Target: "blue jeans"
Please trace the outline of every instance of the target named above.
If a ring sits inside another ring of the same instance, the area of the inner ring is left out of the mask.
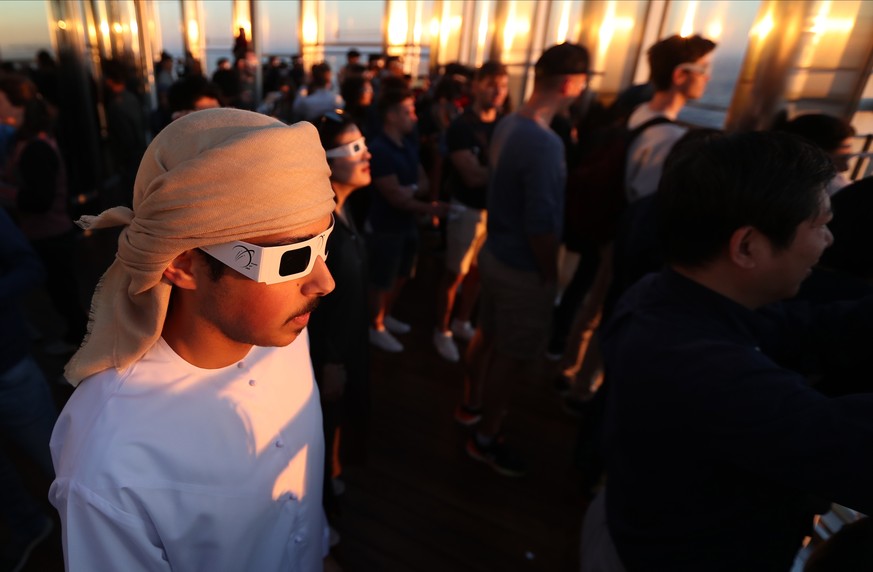
[[[3,439],[16,447],[36,464],[47,478],[54,478],[54,473],[49,448],[50,437],[57,417],[56,409],[46,381],[42,371],[31,356],[27,356],[15,365],[0,374],[0,431]],[[41,504],[32,497],[23,483],[13,462],[0,449],[0,510],[12,530],[33,526],[33,522],[42,522],[44,515]]]

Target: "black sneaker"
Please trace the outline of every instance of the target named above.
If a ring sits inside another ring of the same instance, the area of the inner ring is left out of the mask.
[[[564,374],[560,373],[556,375],[553,383],[556,391],[560,396],[566,396],[570,393],[571,385],[570,380]]]
[[[480,445],[475,435],[468,439],[466,447],[466,451],[470,457],[476,460],[487,464],[494,470],[502,475],[510,477],[520,477],[526,475],[526,469],[523,462],[504,444],[501,437],[494,438],[490,444],[486,446]]]
[[[454,415],[456,421],[460,424],[468,427],[476,424],[482,419],[482,408],[472,408],[464,404],[460,404],[456,409]]]
[[[563,411],[569,415],[581,418],[589,412],[590,408],[590,401],[581,400],[571,395],[563,397],[561,404]]]

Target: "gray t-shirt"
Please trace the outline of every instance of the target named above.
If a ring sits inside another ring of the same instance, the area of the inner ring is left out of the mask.
[[[535,121],[513,113],[504,118],[496,128],[490,147],[490,160],[491,174],[489,182],[487,203],[488,217],[488,235],[486,246],[499,261],[515,269],[536,272],[538,268],[529,241],[529,236],[553,233],[560,237],[562,233],[566,176],[565,152],[562,141],[554,132]]]

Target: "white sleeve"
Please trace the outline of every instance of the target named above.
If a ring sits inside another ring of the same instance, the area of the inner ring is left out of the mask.
[[[66,572],[120,571],[131,572],[169,572],[171,568],[153,531],[142,516],[123,511],[89,489],[65,479],[59,479],[52,484],[49,495],[52,503],[59,511],[62,525],[62,537]]]

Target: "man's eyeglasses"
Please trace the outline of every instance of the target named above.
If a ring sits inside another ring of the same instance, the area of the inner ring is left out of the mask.
[[[683,63],[678,66],[678,69],[688,71],[702,75],[709,75],[711,71],[711,64],[703,64]]]
[[[361,138],[344,145],[327,150],[325,154],[327,158],[343,158],[356,156],[367,151],[368,149],[365,142],[365,138],[361,136]]]
[[[328,251],[328,238],[335,226],[332,214],[330,226],[323,232],[307,240],[293,244],[267,247],[256,245],[242,241],[235,241],[201,248],[204,252],[252,280],[267,284],[273,284],[292,280],[303,277],[312,272],[317,256],[327,261]]]

